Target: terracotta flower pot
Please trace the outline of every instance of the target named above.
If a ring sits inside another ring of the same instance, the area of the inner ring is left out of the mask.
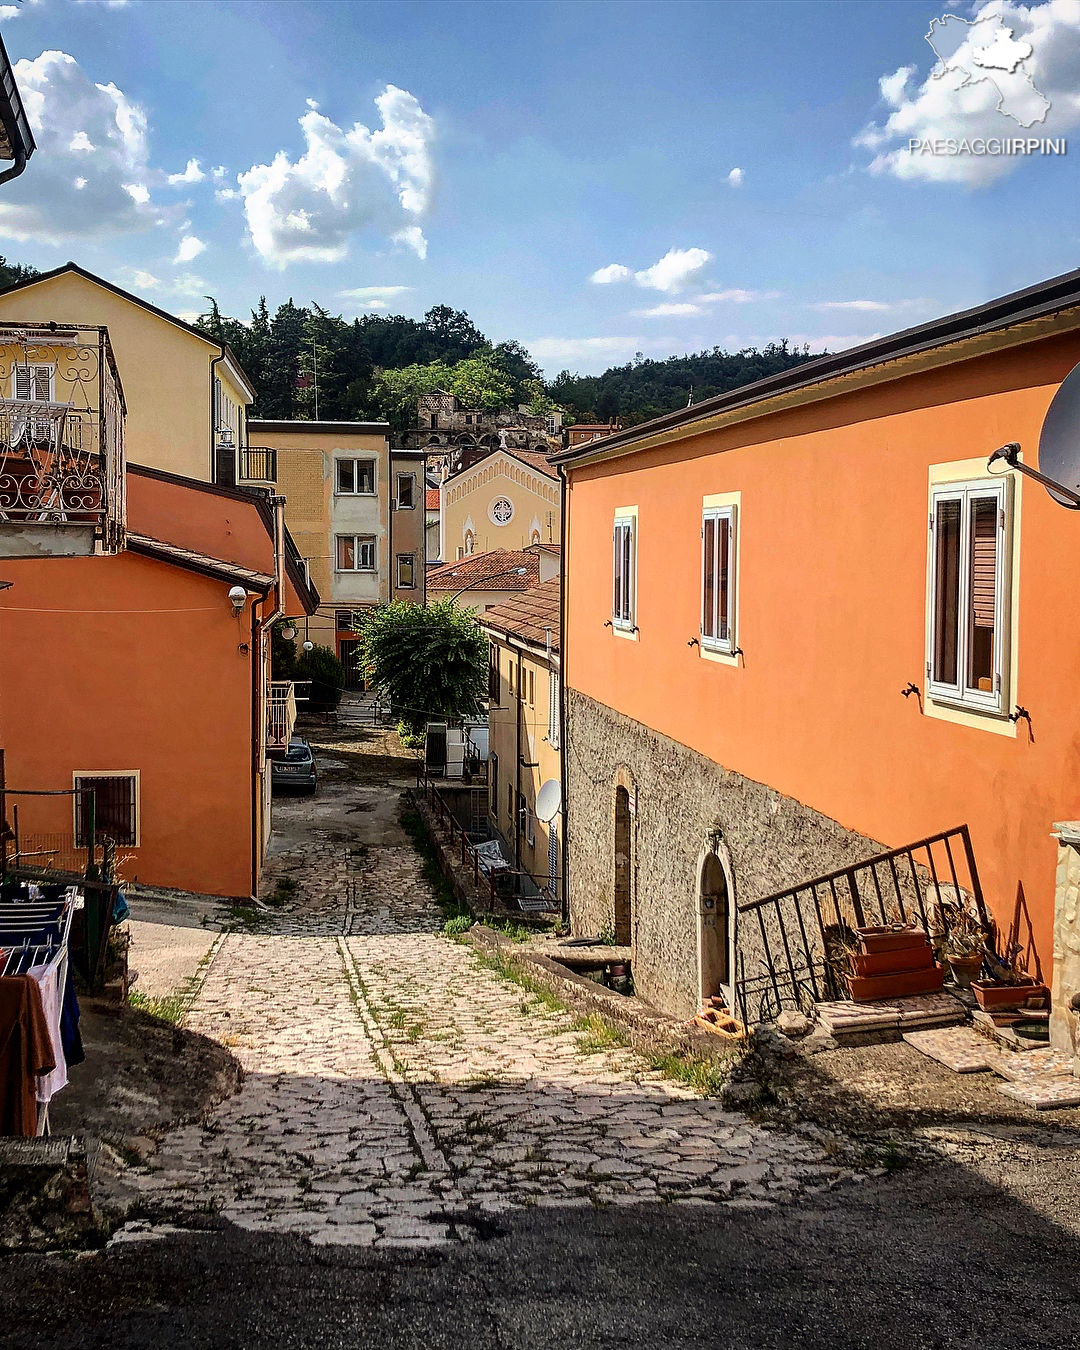
[[[974,980],[979,976],[983,962],[983,957],[981,953],[977,953],[967,956],[951,956],[947,958],[948,966],[955,984],[959,989],[970,989]]]
[[[941,990],[945,978],[940,967],[932,966],[928,968],[885,975],[861,977],[850,975],[846,977],[851,1000],[856,1002],[905,997]]]
[[[1029,999],[1037,998],[1046,999],[1050,996],[1046,985],[1033,980],[1029,983],[1013,985],[1007,985],[985,980],[974,980],[971,987],[981,1008],[985,1010],[1016,1008],[1023,1006]]]
[[[913,947],[920,947],[927,943],[927,933],[920,927],[870,927],[858,928],[857,933],[866,954],[901,950]]]

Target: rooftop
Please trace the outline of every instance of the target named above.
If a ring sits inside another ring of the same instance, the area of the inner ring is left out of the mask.
[[[503,591],[526,590],[539,584],[539,553],[534,550],[493,550],[465,557],[457,561],[439,564],[427,571],[427,591],[453,592],[466,589]],[[519,568],[525,569],[523,574],[515,576],[514,571]]]
[[[489,609],[479,617],[479,622],[485,630],[517,637],[529,643],[546,645],[549,634],[552,650],[559,651],[561,636],[560,614],[561,578],[555,577]]]
[[[439,488],[426,487],[425,505],[427,510],[440,510],[440,492]]]

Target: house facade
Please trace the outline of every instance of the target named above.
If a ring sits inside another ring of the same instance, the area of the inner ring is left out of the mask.
[[[567,478],[566,591],[563,639],[569,908],[575,933],[611,928],[634,945],[634,987],[658,1005],[689,1016],[706,993],[735,995],[741,963],[755,959],[756,915],[745,906],[816,876],[966,824],[985,899],[1001,933],[1033,971],[1049,977],[1055,950],[1055,824],[1080,816],[1080,718],[1073,695],[1080,640],[1061,590],[1080,564],[1080,522],[1036,485],[988,458],[1002,443],[1020,441],[1027,462],[1035,461],[1043,416],[1063,380],[1080,359],[1080,272],[981,307],[819,360],[561,455]]]
[[[255,392],[229,348],[191,325],[71,263],[0,290],[0,322],[25,325],[34,332],[50,324],[106,327],[123,382],[127,405],[126,430],[128,459],[198,480],[234,486],[246,477],[247,411]]]
[[[440,484],[440,558],[445,564],[472,554],[497,549],[521,549],[540,544],[559,544],[561,537],[561,485],[557,473],[544,453],[496,449],[448,477]]]
[[[440,477],[466,468],[492,450],[500,448],[546,455],[562,449],[562,413],[557,409],[549,416],[531,415],[526,407],[500,409],[494,412],[467,408],[458,397],[445,391],[435,391],[417,398],[416,428],[408,431],[405,442],[408,449],[424,450]]]
[[[322,599],[319,611],[305,621],[305,635],[312,641],[335,650],[351,669],[355,639],[351,618],[356,611],[394,599],[425,601],[425,490],[423,453],[390,450],[388,423],[249,420],[249,437],[267,459],[266,471],[273,474],[276,487],[286,498],[286,522]]]
[[[491,822],[515,871],[527,874],[533,886],[555,902],[561,902],[562,811],[552,814],[550,805],[538,815],[537,798],[544,784],[561,782],[560,727],[560,578],[556,576],[483,612],[479,621],[490,642],[488,725],[488,803]]]
[[[292,701],[269,680],[269,626],[282,612],[303,613],[318,603],[297,562],[284,548],[280,503],[145,467],[130,469],[126,548],[112,556],[20,558],[1,565],[7,588],[0,591],[0,733],[7,789],[95,790],[98,834],[114,839],[124,879],[234,898],[257,896],[270,826],[270,788],[266,749],[274,731],[287,740],[290,729],[276,714]],[[8,798],[8,821],[19,806],[19,851],[25,861],[68,868],[86,843],[84,822],[72,796]]]

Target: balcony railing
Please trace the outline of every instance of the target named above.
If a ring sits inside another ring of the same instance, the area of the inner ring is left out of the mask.
[[[267,705],[267,748],[287,748],[291,740],[297,717],[297,708],[294,683],[287,681],[273,681],[271,685]]]
[[[0,323],[0,388],[11,395],[0,397],[0,557],[63,556],[118,552],[124,548],[126,523],[123,396],[106,329],[93,327],[42,325],[31,328]]]
[[[270,483],[277,483],[277,448],[255,447],[246,447],[241,450],[240,476],[243,481]]]

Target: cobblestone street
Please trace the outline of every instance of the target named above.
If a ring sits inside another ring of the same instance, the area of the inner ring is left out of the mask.
[[[232,931],[218,947],[184,1025],[229,1047],[245,1067],[245,1085],[204,1123],[173,1131],[139,1175],[139,1188],[156,1209],[189,1215],[214,1211],[245,1229],[296,1233],[319,1245],[426,1245],[470,1238],[478,1215],[512,1208],[625,1205],[648,1201],[761,1207],[836,1184],[842,1173],[806,1139],[765,1130],[651,1071],[637,1055],[620,1047],[597,1048],[572,1020],[483,965],[471,949],[446,937],[419,857],[397,822],[401,788],[341,782],[332,770],[317,798],[278,802],[281,839],[269,866],[266,889],[280,904],[259,914],[256,931]]]

